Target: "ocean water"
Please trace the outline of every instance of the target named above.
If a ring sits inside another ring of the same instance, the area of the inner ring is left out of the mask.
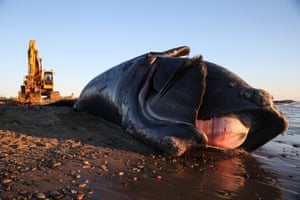
[[[289,125],[288,134],[293,134],[300,135],[300,102],[294,102],[296,103],[284,104],[280,104],[276,106],[286,115],[287,119],[288,117]]]
[[[278,107],[286,116],[289,122],[289,127],[285,135],[282,136],[283,139],[286,134],[286,136],[284,140],[287,144],[292,145],[295,149],[299,150],[300,148],[300,102],[294,102],[296,103],[278,105]],[[298,154],[296,155],[299,155],[299,151]],[[299,187],[300,189],[300,184]]]
[[[287,118],[289,123],[289,127],[287,131],[273,139],[270,146],[274,146],[274,142],[281,146],[281,148],[285,147],[285,152],[288,153],[288,149],[292,149],[296,151],[300,149],[300,102],[293,102],[295,103],[284,104],[280,104],[276,105],[279,110],[283,113],[284,113]],[[273,152],[277,152],[280,148],[273,148]],[[264,146],[268,146],[268,144]],[[297,155],[299,154],[294,154]]]
[[[296,103],[284,104],[278,104],[276,105],[279,110],[285,114],[289,122],[289,126],[288,130],[284,133],[278,136],[263,146],[255,152],[253,154],[262,165],[262,167],[268,170],[274,175],[276,182],[277,186],[280,190],[282,194],[282,199],[300,199],[300,102],[294,102]]]

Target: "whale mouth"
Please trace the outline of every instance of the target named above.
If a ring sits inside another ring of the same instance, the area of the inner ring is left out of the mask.
[[[233,149],[238,147],[242,145],[245,141],[249,132],[250,128],[244,123],[240,120],[238,116],[234,115],[228,115],[230,116],[214,117],[213,118],[206,120],[201,120],[197,119],[195,123],[196,127],[201,131],[205,133],[208,139],[208,145],[213,146],[214,146],[226,149]]]
[[[208,145],[218,147],[225,149],[243,148],[247,151],[252,151],[263,145],[268,141],[278,135],[278,133],[283,132],[288,128],[288,122],[285,116],[279,111],[273,107],[269,107],[269,108],[249,110],[240,112],[203,119],[198,117],[195,122],[195,126],[208,137]]]

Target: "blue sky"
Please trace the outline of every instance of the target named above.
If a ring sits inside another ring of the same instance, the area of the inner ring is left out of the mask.
[[[300,3],[296,0],[209,0],[205,1],[179,0],[166,1],[156,0],[147,1],[135,0],[119,0],[101,1],[84,0],[80,1],[70,0],[25,0],[0,0],[0,96],[16,96],[27,70],[27,52],[29,40],[35,38],[43,64],[43,69],[54,69],[56,77],[56,90],[60,91],[62,95],[69,95],[73,93],[78,96],[81,90],[93,77],[115,65],[149,51],[161,51],[183,45],[188,45],[191,49],[190,56],[203,55],[204,59],[221,65],[236,73],[254,87],[266,89],[277,99],[283,99],[288,98],[300,100]]]

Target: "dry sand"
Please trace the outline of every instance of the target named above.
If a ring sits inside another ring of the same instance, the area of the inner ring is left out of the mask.
[[[225,152],[214,149],[198,150],[187,154],[179,158],[159,153],[144,144],[125,134],[120,127],[85,113],[75,112],[69,107],[27,106],[1,102],[0,110],[0,199],[145,199],[300,199],[299,156],[299,146],[295,145],[293,150],[283,150],[283,143],[278,139],[256,152],[251,154],[238,150]],[[274,146],[278,151],[272,151]]]

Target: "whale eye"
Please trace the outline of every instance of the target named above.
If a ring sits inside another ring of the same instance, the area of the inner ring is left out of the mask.
[[[236,82],[232,81],[228,84],[229,89],[230,88],[234,88],[237,84]]]

